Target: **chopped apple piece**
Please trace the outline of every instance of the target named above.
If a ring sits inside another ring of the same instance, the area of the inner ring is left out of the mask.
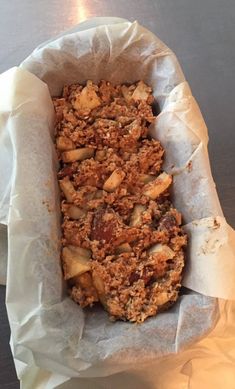
[[[104,283],[101,277],[95,272],[92,273],[92,278],[93,284],[98,294],[100,302],[102,303],[105,308],[107,305],[106,303],[107,299],[105,295],[105,288]]]
[[[102,279],[97,274],[93,272],[92,277],[94,285],[97,290],[98,293],[100,294],[104,294],[105,290],[104,283]]]
[[[141,224],[142,218],[142,214],[146,209],[146,207],[140,204],[136,204],[131,215],[130,222],[130,226],[134,227],[135,226]]]
[[[80,286],[84,288],[89,288],[87,287],[93,286],[93,284],[90,272],[86,272],[82,274],[74,277],[71,280],[75,286]]]
[[[167,174],[167,173],[164,172],[160,174],[155,180],[144,186],[143,190],[143,194],[149,197],[153,200],[154,200],[158,197],[171,185],[172,181],[172,176]]]
[[[156,178],[157,177],[152,175],[146,174],[140,174],[139,178],[140,182],[141,182],[145,184],[149,183],[150,182],[155,180]]]
[[[165,258],[165,260],[172,259],[175,255],[174,251],[168,246],[167,245],[163,245],[159,243],[153,246],[148,250],[148,254],[152,255],[154,254],[158,254]]]
[[[67,280],[74,277],[82,274],[90,270],[90,266],[89,259],[85,257],[80,255],[68,247],[64,247],[62,251],[62,260],[65,280]]]
[[[67,246],[71,252],[87,259],[90,259],[91,257],[91,250],[76,246],[70,245],[68,246]]]
[[[154,299],[155,304],[159,306],[165,304],[169,299],[168,293],[164,291],[158,294],[157,295]]]
[[[122,84],[121,89],[123,96],[127,103],[131,101],[132,97],[132,95],[133,91],[129,90],[131,89],[125,85],[123,85]]]
[[[72,285],[73,286],[82,288],[85,293],[90,297],[92,297],[93,301],[93,302],[98,301],[99,301],[97,290],[95,289],[91,275],[91,273],[90,272],[86,272],[82,274],[74,277],[69,280]]]
[[[126,128],[131,136],[135,139],[138,140],[140,138],[142,129],[141,126],[141,124],[140,120],[135,120],[127,126],[126,127]]]
[[[76,191],[74,187],[72,182],[69,179],[67,175],[66,177],[59,181],[60,187],[64,194],[68,202],[72,202],[73,200],[73,198],[76,193]]]
[[[143,81],[139,81],[136,88],[133,93],[132,95],[132,99],[135,101],[142,100],[146,101],[148,98],[151,92],[151,88],[146,85]]]
[[[75,145],[73,141],[67,137],[63,136],[59,136],[57,139],[56,144],[57,148],[62,151],[67,150],[71,150],[75,148]]]
[[[80,218],[85,216],[86,214],[85,210],[82,209],[77,206],[73,205],[71,205],[68,209],[68,216],[72,219],[76,220],[80,219]]]
[[[90,148],[80,148],[78,149],[62,152],[62,158],[65,163],[66,163],[85,160],[85,159],[90,158],[94,155],[94,149]]]
[[[125,173],[119,168],[116,168],[110,176],[105,182],[103,186],[103,189],[108,192],[112,192],[116,190],[121,183],[125,177]]]
[[[73,103],[74,108],[79,111],[83,111],[84,110],[88,111],[88,113],[93,109],[98,107],[101,103],[101,101],[97,94],[95,90],[96,89],[92,82],[91,80],[87,81],[87,85],[82,89],[81,93],[76,99]]]

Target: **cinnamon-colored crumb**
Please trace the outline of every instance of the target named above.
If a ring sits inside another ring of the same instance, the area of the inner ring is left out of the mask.
[[[114,86],[105,80],[96,85],[89,80],[85,86],[75,84],[64,87],[62,97],[53,99],[56,115],[56,129],[57,151],[61,166],[57,178],[63,180],[61,207],[63,216],[62,233],[62,246],[81,248],[80,251],[73,250],[75,261],[89,261],[90,270],[83,273],[80,266],[79,274],[68,281],[68,287],[72,298],[84,308],[100,300],[112,318],[140,322],[170,306],[178,297],[184,263],[184,249],[187,242],[187,238],[181,227],[181,214],[171,205],[168,188],[173,178],[162,171],[164,151],[159,141],[148,137],[148,127],[155,120],[152,111],[153,96],[150,88],[141,81],[135,84]],[[67,184],[70,189],[69,195],[64,188]],[[88,148],[77,152],[72,150]],[[88,251],[91,255],[86,257]]]

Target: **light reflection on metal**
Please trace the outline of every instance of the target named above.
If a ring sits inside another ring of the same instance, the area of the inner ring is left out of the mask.
[[[75,0],[76,14],[76,23],[79,23],[89,18],[90,14],[90,13],[87,2],[86,0]],[[73,10],[73,7],[72,8]]]

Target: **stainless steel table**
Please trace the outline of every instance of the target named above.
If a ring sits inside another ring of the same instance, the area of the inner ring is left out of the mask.
[[[87,18],[97,16],[117,16],[127,18],[132,21],[137,20],[158,35],[176,54],[181,64],[186,77],[199,104],[209,129],[210,143],[209,148],[212,170],[224,212],[229,223],[235,228],[235,103],[235,79],[234,75],[235,63],[235,0],[124,0],[19,0],[0,0],[0,72],[20,63],[38,44],[68,29]],[[5,288],[0,286],[0,389],[12,389],[19,388],[8,344],[9,340],[9,330],[4,303]]]

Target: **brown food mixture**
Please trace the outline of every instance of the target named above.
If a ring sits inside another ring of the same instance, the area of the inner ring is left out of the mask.
[[[184,249],[187,242],[187,238],[181,227],[181,215],[170,202],[169,189],[173,178],[162,170],[164,151],[160,142],[148,136],[148,128],[154,119],[152,105],[154,100],[151,89],[141,81],[131,85],[121,85],[113,86],[110,82],[102,81],[97,85],[88,80],[86,86],[75,84],[64,87],[62,97],[53,99],[56,115],[56,145],[61,166],[58,175],[62,195],[61,208],[63,216],[62,261],[64,275],[71,298],[82,307],[90,306],[99,301],[109,313],[112,319],[128,320],[132,322],[142,322],[148,317],[168,308],[178,298],[184,263]]]

